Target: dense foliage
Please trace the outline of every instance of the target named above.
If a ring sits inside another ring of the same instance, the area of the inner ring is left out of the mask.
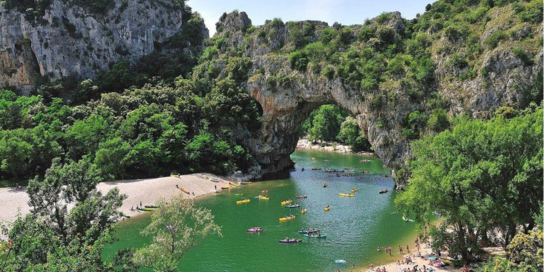
[[[61,165],[56,160],[46,174],[44,180],[35,179],[31,181],[28,187],[30,214],[25,216],[19,215],[8,229],[8,236],[9,242],[6,253],[2,262],[2,271],[104,271],[107,266],[101,259],[101,252],[104,246],[114,240],[112,236],[114,220],[121,214],[117,211],[126,197],[119,194],[118,189],[113,189],[104,195],[96,190],[96,186],[101,179],[96,169],[89,162],[83,160]]]
[[[195,207],[194,200],[188,199],[184,199],[181,195],[168,200],[168,204],[160,203],[159,207],[152,215],[152,221],[142,232],[143,235],[149,235],[153,237],[151,244],[136,251],[134,255],[134,263],[139,266],[151,268],[155,271],[178,271],[177,267],[180,260],[188,251],[197,246],[209,235],[217,235],[221,236],[221,227],[214,223],[214,217],[208,209],[199,207]]]
[[[359,127],[356,120],[345,110],[335,105],[325,105],[313,111],[306,120],[301,129],[300,135],[306,135],[310,141],[336,141],[350,146],[352,151],[370,151],[371,147],[363,132]]]
[[[406,212],[415,214],[417,221],[424,224],[432,213],[436,211],[443,215],[445,219],[439,228],[433,231],[436,243],[446,244],[454,255],[458,254],[466,261],[479,252],[479,240],[496,241],[505,247],[513,244],[513,240],[520,226],[527,232],[535,226],[534,215],[538,213],[543,196],[543,181],[542,177],[543,165],[543,149],[542,145],[543,133],[543,112],[541,108],[530,108],[509,119],[501,115],[487,121],[458,118],[452,130],[447,130],[437,135],[430,135],[412,143],[413,157],[409,165],[410,172],[409,185],[396,201]],[[498,233],[496,237],[490,237],[490,233],[494,232]],[[445,231],[450,227],[454,232]]]

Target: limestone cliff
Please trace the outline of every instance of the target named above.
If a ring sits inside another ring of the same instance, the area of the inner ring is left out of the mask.
[[[410,114],[417,111],[429,117],[443,109],[449,117],[462,114],[483,118],[488,117],[501,106],[523,108],[531,101],[539,102],[542,97],[541,86],[535,86],[535,82],[541,82],[543,58],[541,22],[512,19],[505,21],[504,17],[515,17],[512,6],[488,7],[478,9],[479,14],[473,15],[469,9],[467,16],[479,16],[485,20],[471,23],[443,24],[445,19],[432,12],[411,21],[403,19],[398,12],[384,14],[361,25],[347,26],[337,25],[330,27],[326,23],[313,21],[283,23],[277,18],[259,27],[252,26],[247,14],[243,12],[224,15],[217,24],[218,32],[213,40],[219,52],[202,66],[222,71],[231,56],[250,58],[253,64],[244,87],[263,108],[263,127],[249,139],[242,139],[251,149],[259,164],[253,174],[272,175],[293,166],[289,156],[294,150],[299,136],[298,132],[304,121],[313,110],[324,104],[336,104],[348,110],[357,120],[377,154],[393,170],[401,168],[410,151],[409,142],[425,133],[433,133],[446,128],[435,125],[411,123]],[[496,30],[511,34],[497,38]]]
[[[182,11],[167,4],[168,1],[131,1],[113,0],[114,6],[105,13],[94,13],[85,8],[73,5],[61,0],[54,0],[38,18],[30,18],[16,9],[7,9],[4,4],[0,4],[0,87],[13,86],[27,92],[35,87],[36,77],[46,77],[51,80],[61,79],[68,76],[92,77],[100,70],[107,69],[109,64],[121,60],[133,61],[154,51],[156,46],[179,32],[182,25]]]

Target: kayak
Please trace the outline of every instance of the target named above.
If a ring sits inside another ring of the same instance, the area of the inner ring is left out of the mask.
[[[388,189],[383,189],[378,192],[381,194],[383,194],[388,192]]]
[[[406,222],[414,222],[414,220],[409,218],[405,216],[403,216],[402,219]]]
[[[300,199],[305,199],[308,197],[305,195],[301,195],[303,196],[298,196],[295,198]]]
[[[335,260],[335,263],[340,264],[344,264],[348,262],[344,259],[337,259],[339,260]]]
[[[259,199],[265,200],[269,200],[269,197],[267,196],[259,195]]]
[[[154,209],[158,208],[158,206],[152,205],[146,205],[143,207],[147,208],[151,208]]]
[[[354,194],[339,193],[340,196],[343,197],[354,197]]]
[[[261,227],[253,227],[248,229],[247,228],[247,232],[251,233],[255,233],[262,232],[263,230],[263,228]]]
[[[250,199],[244,199],[242,200],[236,201],[236,204],[240,204],[249,203],[250,201]]]
[[[226,191],[226,189],[230,189],[230,186],[225,186],[221,187],[221,189],[225,189]]]
[[[322,234],[304,234],[305,237],[314,238],[326,238],[326,235]]]
[[[292,220],[296,218],[293,214],[292,216],[290,216],[279,218],[279,221],[282,222],[288,221]]]
[[[268,193],[268,190],[262,190],[261,193],[262,194],[264,195]]]
[[[279,240],[280,243],[298,243],[302,242],[302,239],[290,239],[286,238],[286,239]]]
[[[302,229],[297,233],[302,234],[306,234],[321,231],[318,229],[308,229],[306,230]]]
[[[302,209],[301,212],[303,214],[305,214],[307,210],[308,209]]]
[[[141,211],[153,211],[153,209],[151,208],[138,208],[140,207],[136,208]]]
[[[178,188],[183,192],[187,194],[190,194],[187,190],[181,187]]]
[[[359,190],[355,188],[351,190],[351,193],[354,193],[358,191]]]
[[[285,205],[293,203],[292,202],[292,200],[286,200],[281,202],[281,206],[285,206]]]
[[[296,208],[301,206],[298,204],[288,204],[290,205],[286,205],[283,207],[288,208]]]
[[[325,207],[324,210],[326,212],[330,210],[330,207]]]

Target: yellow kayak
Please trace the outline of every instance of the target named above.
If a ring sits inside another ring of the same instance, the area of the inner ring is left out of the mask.
[[[281,206],[285,206],[285,205],[293,203],[292,202],[292,200],[286,200],[281,202]]]
[[[301,212],[303,214],[305,214],[307,210],[306,209],[302,209]]]
[[[279,221],[282,222],[288,221],[292,220],[296,218],[293,214],[292,216],[290,216],[279,218]]]
[[[340,196],[343,197],[354,197],[354,194],[339,193]]]
[[[358,189],[355,189],[355,188],[351,190],[351,193],[354,193],[358,191]]]
[[[259,195],[259,199],[265,200],[269,200],[269,197],[267,196]]]
[[[326,212],[330,210],[330,207],[325,207],[324,210]]]
[[[249,203],[250,201],[250,199],[244,199],[242,200],[236,201],[236,204],[240,204]]]

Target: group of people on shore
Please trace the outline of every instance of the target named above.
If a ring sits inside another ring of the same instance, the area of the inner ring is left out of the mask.
[[[388,256],[392,256],[392,247],[388,246],[387,246],[384,248],[386,253],[390,255]],[[403,247],[399,245],[398,250],[399,248],[399,254],[403,254]],[[406,253],[409,253],[409,247],[407,244],[406,249]],[[377,251],[379,252],[383,249],[379,246],[378,245]]]

